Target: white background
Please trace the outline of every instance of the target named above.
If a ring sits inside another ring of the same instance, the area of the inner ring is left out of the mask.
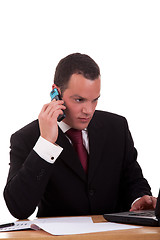
[[[0,0],[0,157],[0,222],[4,219],[12,219],[3,200],[3,190],[5,185],[9,167],[9,155],[10,135],[17,130],[33,120],[37,118],[43,104],[50,101],[49,93],[52,85],[55,68],[59,60],[69,54],[75,52],[85,53],[91,56],[99,65],[101,69],[102,83],[101,97],[97,109],[109,111],[125,116],[128,120],[130,129],[138,152],[138,160],[143,170],[144,175],[148,180],[152,188],[153,195],[157,196],[159,188],[159,173],[160,149],[159,145],[160,131],[160,120],[159,107],[160,97],[159,90],[160,70],[160,0],[132,0],[121,0],[117,1],[113,0],[80,0],[82,1],[71,0]]]

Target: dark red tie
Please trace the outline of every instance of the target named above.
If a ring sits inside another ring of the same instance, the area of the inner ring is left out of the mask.
[[[83,144],[82,133],[82,131],[80,130],[75,129],[71,128],[72,129],[69,129],[66,133],[68,137],[69,137],[72,142],[73,146],[77,152],[81,163],[85,172],[87,172],[88,162],[87,163],[88,158],[88,154],[86,149]]]

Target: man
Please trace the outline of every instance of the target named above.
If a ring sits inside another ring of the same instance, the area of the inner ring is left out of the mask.
[[[4,192],[4,195],[7,206],[13,216],[20,219],[28,218],[38,206],[38,217],[100,214],[125,210],[143,209],[154,208],[157,200],[151,196],[150,187],[144,178],[141,169],[136,160],[137,153],[125,118],[111,113],[95,110],[100,93],[100,71],[98,65],[89,56],[82,54],[76,53],[68,56],[61,60],[57,66],[52,89],[56,87],[61,94],[63,100],[54,100],[43,106],[38,119],[18,131],[11,136],[10,169],[8,179]],[[82,132],[83,144],[78,145],[84,153],[82,157],[71,135],[68,135],[68,130],[72,127],[77,134]],[[63,110],[66,116],[61,122],[57,123],[58,116],[63,114]]]

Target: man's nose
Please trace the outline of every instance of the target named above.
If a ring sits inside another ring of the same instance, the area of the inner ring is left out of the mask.
[[[88,103],[85,103],[82,110],[83,113],[88,115],[91,114],[92,114],[93,110],[92,104]]]

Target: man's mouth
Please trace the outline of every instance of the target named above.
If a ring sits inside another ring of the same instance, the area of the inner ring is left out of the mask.
[[[91,117],[79,117],[79,120],[83,122],[87,122],[90,121]]]

